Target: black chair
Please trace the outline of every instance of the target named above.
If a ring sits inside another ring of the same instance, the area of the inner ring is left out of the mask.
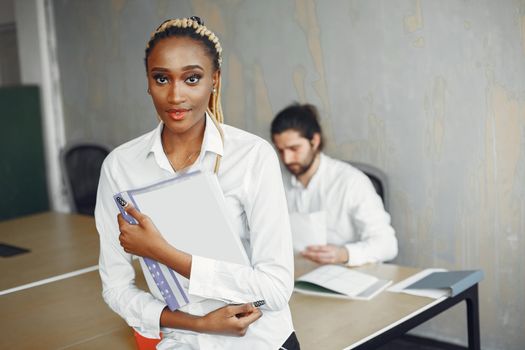
[[[389,197],[387,177],[386,174],[379,169],[373,166],[363,163],[350,161],[346,161],[350,164],[360,170],[368,176],[372,183],[376,191],[381,198],[386,211],[388,212],[389,206]]]
[[[72,211],[81,214],[94,215],[96,196],[102,163],[109,153],[110,148],[103,145],[92,143],[74,143],[63,148],[60,155],[62,171],[68,194],[68,197]]]

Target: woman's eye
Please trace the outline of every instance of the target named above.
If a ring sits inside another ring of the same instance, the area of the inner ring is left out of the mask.
[[[159,76],[154,76],[155,82],[161,85],[164,85],[168,83],[168,79],[167,77],[162,75],[157,75]]]
[[[187,83],[192,84],[197,84],[201,78],[199,75],[193,75],[189,77],[186,80]]]

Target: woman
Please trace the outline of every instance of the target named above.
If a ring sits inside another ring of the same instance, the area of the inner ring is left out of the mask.
[[[222,123],[220,99],[222,49],[217,37],[205,27],[199,17],[167,20],[152,35],[146,49],[145,61],[148,80],[148,90],[161,122],[156,129],[116,148],[103,163],[95,213],[101,248],[99,264],[105,302],[143,336],[157,339],[160,331],[164,334],[158,349],[247,349],[292,349],[299,348],[293,329],[288,303],[293,287],[293,258],[286,204],[277,157],[271,146],[260,138]],[[215,173],[225,196],[234,231],[239,235],[253,266],[243,266],[191,255],[168,244],[148,217],[131,208],[127,211],[138,220],[139,225],[130,225],[120,216],[112,198],[114,193],[140,187],[190,171],[201,170]],[[190,304],[175,312],[169,311],[164,302],[135,287],[132,255],[151,258],[165,264],[189,279]],[[248,302],[263,299],[267,303],[259,310]],[[218,300],[245,303],[237,306],[227,306]]]

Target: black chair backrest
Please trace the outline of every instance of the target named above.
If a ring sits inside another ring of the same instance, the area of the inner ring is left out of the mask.
[[[389,204],[389,200],[388,185],[386,174],[379,169],[373,166],[363,163],[348,161],[348,163],[365,173],[371,181],[377,193],[381,198],[386,211],[388,211]]]
[[[77,143],[64,148],[61,154],[61,162],[69,197],[71,207],[76,212],[81,214],[94,215],[94,211],[96,200],[96,196],[102,163],[109,153],[109,148],[105,146],[91,143]]]

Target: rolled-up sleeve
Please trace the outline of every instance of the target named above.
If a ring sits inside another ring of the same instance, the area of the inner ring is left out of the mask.
[[[113,201],[113,195],[118,192],[118,187],[112,179],[111,174],[111,156],[105,160],[102,168],[97,195],[97,201],[95,211],[96,226],[99,234],[100,240],[99,272],[101,277],[103,298],[110,308],[122,317],[127,323],[141,334],[150,338],[159,338],[160,324],[160,315],[166,304],[156,299],[149,293],[139,289],[134,285],[135,273],[132,263],[132,255],[126,253],[120,245],[118,240],[119,232],[117,221],[118,209]]]
[[[266,301],[266,308],[273,310],[280,310],[286,307],[293,289],[293,254],[290,227],[287,207],[278,160],[273,148],[266,142],[262,142],[254,148],[251,161],[245,175],[243,184],[245,196],[243,205],[249,229],[249,235],[251,254],[251,266],[246,266],[219,261],[197,256],[193,256],[189,289],[190,293],[201,297],[228,300],[236,302],[249,302],[262,299]]]
[[[370,180],[362,173],[349,188],[346,197],[352,200],[354,204],[350,205],[351,210],[348,214],[360,236],[359,241],[345,245],[349,253],[349,258],[348,265],[353,266],[376,262],[391,260],[397,256],[398,250],[398,245],[394,230],[390,224],[390,216],[384,209],[381,199],[377,194]]]

